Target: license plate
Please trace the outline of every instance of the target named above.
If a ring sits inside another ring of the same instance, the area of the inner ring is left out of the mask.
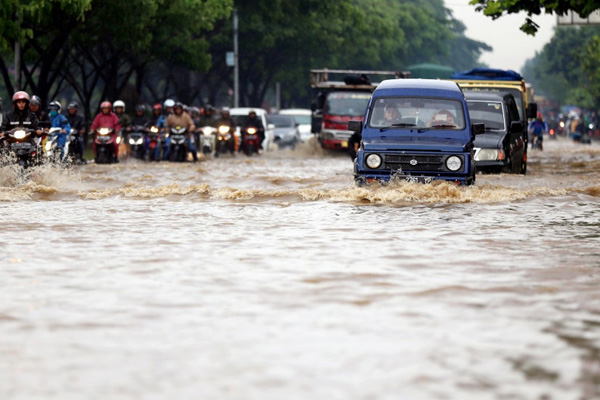
[[[341,147],[346,148],[348,147],[348,141],[342,141],[341,143]]]
[[[403,179],[408,182],[413,183],[418,183],[429,184],[433,181],[433,177],[413,176],[405,176]]]
[[[31,144],[27,142],[17,142],[12,144],[12,148],[19,149],[27,149],[31,147]]]

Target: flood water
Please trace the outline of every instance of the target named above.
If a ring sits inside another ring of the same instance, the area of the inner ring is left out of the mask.
[[[350,158],[317,152],[310,145],[295,151],[273,152],[249,159],[243,156],[187,164],[123,162],[116,165],[85,165],[67,170],[42,166],[24,178],[8,166],[0,170],[0,399],[195,399],[328,400],[431,399],[590,400],[600,398],[600,147],[546,140],[544,152],[530,151],[528,175],[478,175],[475,186],[401,184],[384,187],[355,188]]]

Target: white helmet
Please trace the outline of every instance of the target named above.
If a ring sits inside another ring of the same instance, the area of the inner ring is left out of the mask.
[[[175,103],[174,100],[170,99],[166,99],[163,104],[164,108],[173,107],[174,107]]]
[[[123,113],[125,110],[125,103],[121,100],[116,100],[113,104],[113,109],[116,109],[118,107],[122,107],[123,109]]]

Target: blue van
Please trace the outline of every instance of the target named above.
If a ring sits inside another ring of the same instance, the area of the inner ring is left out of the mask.
[[[436,180],[450,181],[469,186],[475,182],[474,144],[475,134],[483,133],[485,129],[483,124],[472,125],[470,119],[465,98],[462,91],[455,82],[438,80],[416,79],[396,79],[383,81],[374,92],[369,102],[363,121],[350,121],[348,128],[363,137],[355,161],[354,172],[355,182],[359,185],[376,181],[385,182],[395,179],[427,183]]]

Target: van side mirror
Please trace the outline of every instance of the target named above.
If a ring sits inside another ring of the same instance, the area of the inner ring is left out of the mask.
[[[354,120],[355,121],[349,121],[348,124],[348,130],[349,130],[356,133],[361,133],[362,131],[362,121],[358,121]]]
[[[485,124],[479,123],[474,123],[476,124],[472,124],[472,134],[475,135],[481,134],[485,133]]]
[[[527,118],[533,119],[537,117],[537,103],[529,103],[527,107]]]
[[[519,133],[523,131],[523,125],[521,121],[512,121],[510,127],[510,131],[514,133]]]

